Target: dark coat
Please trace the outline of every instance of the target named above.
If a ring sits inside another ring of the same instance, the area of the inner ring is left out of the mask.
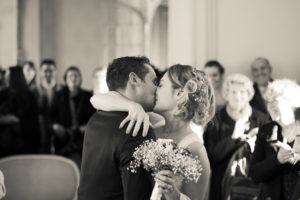
[[[53,101],[52,114],[52,119],[53,123],[58,123],[62,125],[67,128],[72,126],[72,120],[70,106],[69,95],[70,97],[69,91],[67,87],[65,87],[58,91],[54,97]],[[89,119],[95,111],[90,102],[90,99],[93,93],[82,89],[80,89],[78,95],[74,97],[73,96],[74,103],[75,101],[76,116],[78,124],[79,125],[85,125],[88,121]]]
[[[277,137],[279,141],[283,141],[283,137],[281,133],[281,127],[276,122],[271,122],[261,127],[259,133],[258,133],[254,151],[251,163],[250,171],[250,175],[255,182],[263,183],[259,197],[259,198],[264,200],[270,198],[273,200],[283,200],[283,195],[282,188],[284,171],[298,171],[299,173],[300,167],[300,161],[294,166],[288,163],[283,165],[278,162],[277,155],[278,148],[275,147],[270,143],[266,141],[271,138],[273,131],[274,126],[277,125],[278,127],[278,135]],[[298,191],[298,200],[300,197],[300,195]],[[300,185],[298,187],[300,190]]]
[[[253,86],[255,92],[253,97],[251,101],[250,100],[250,105],[254,108],[267,115],[269,115],[269,113],[267,109],[267,107],[263,98],[260,92],[257,84],[255,83]]]
[[[5,89],[0,92],[0,115],[3,116],[9,114],[16,116],[19,120],[19,123],[15,124],[0,124],[0,157],[16,154],[30,153],[31,154],[38,153],[38,149],[40,144],[40,137],[38,119],[38,109],[36,100],[32,92],[25,90],[22,95],[18,93],[11,92],[10,89]]]
[[[82,89],[80,89],[78,95],[74,97],[72,97],[75,105],[75,115],[78,127],[72,127],[72,116],[70,104],[70,93],[67,87],[65,87],[58,91],[54,97],[52,111],[51,115],[53,123],[57,123],[63,126],[67,131],[65,137],[61,138],[55,137],[55,148],[56,153],[68,156],[71,151],[75,150],[81,153],[82,149],[83,141],[83,134],[79,130],[79,126],[86,125],[89,119],[95,111],[90,102],[90,99],[93,93]]]
[[[239,140],[232,140],[232,135],[235,126],[235,122],[228,114],[225,106],[223,109],[216,113],[214,120],[208,124],[207,128],[204,133],[204,144],[206,148],[210,162],[212,170],[211,182],[210,199],[213,200],[217,200],[221,199],[221,186],[222,180],[224,176],[225,171],[229,163],[230,159],[235,151],[245,143]],[[257,110],[252,108],[252,114],[249,119],[250,125],[250,129],[262,126],[269,119],[264,114]]]
[[[136,147],[138,147],[143,141],[155,138],[151,129],[146,137],[142,136],[141,130],[135,138],[130,134],[125,134],[126,126],[119,130],[119,125],[123,119],[127,116],[127,113],[119,112],[108,112],[98,111],[90,118],[84,138],[83,157],[81,168],[81,175],[78,193],[78,200],[140,200],[149,199],[152,191],[152,180],[151,176],[148,172],[141,168],[138,169],[137,173],[132,173],[127,169],[132,159],[132,155]]]
[[[53,99],[55,99],[58,92],[62,89],[60,85],[56,84],[51,90],[52,90],[52,97],[49,102],[47,95],[47,91],[42,84],[37,88],[38,94],[38,98],[39,118],[41,137],[41,150],[40,148],[41,153],[47,153],[45,154],[51,153],[52,142],[53,131],[52,130],[52,122],[51,113],[53,105]]]

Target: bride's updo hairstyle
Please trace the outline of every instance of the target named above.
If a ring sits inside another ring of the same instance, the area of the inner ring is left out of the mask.
[[[180,88],[183,93],[184,93],[183,97],[180,101],[177,106],[178,111],[175,113],[175,117],[181,119],[185,121],[191,121],[198,125],[205,125],[211,120],[215,113],[215,100],[212,86],[204,72],[192,67],[188,65],[182,65],[178,64],[170,67],[167,72],[173,88],[176,89]]]

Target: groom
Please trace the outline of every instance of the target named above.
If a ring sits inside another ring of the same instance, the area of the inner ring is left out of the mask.
[[[139,132],[135,138],[130,134],[125,134],[126,127],[119,129],[120,122],[128,115],[124,112],[111,112],[97,111],[89,120],[85,134],[82,159],[80,183],[78,191],[78,200],[142,200],[150,198],[152,190],[152,181],[151,176],[148,172],[141,168],[136,173],[132,173],[127,169],[132,159],[132,155],[135,149],[144,141],[154,138],[151,128],[148,134],[145,138]],[[146,111],[152,110],[154,106],[156,86],[156,76],[154,70],[146,57],[121,57],[113,60],[107,70],[107,84],[110,91],[117,91],[129,99],[141,104]]]

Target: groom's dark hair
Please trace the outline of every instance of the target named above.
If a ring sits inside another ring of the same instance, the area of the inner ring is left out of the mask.
[[[107,85],[110,91],[114,91],[125,88],[127,84],[129,76],[130,73],[133,72],[139,76],[143,81],[145,77],[145,76],[149,71],[147,67],[144,65],[146,64],[150,65],[152,67],[148,58],[146,57],[120,57],[122,58],[117,58],[112,61],[109,65],[107,71],[106,79]]]

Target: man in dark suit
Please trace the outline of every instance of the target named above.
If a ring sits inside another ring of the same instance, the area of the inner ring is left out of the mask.
[[[125,134],[126,128],[119,129],[119,125],[128,114],[124,112],[111,112],[97,111],[89,120],[85,134],[84,142],[80,184],[78,191],[78,199],[81,200],[141,200],[150,198],[152,190],[152,179],[150,174],[142,168],[138,169],[137,173],[131,173],[128,169],[134,151],[143,141],[155,138],[150,128],[148,135],[144,138],[140,132],[135,137],[130,134]],[[156,84],[156,75],[147,58],[143,57],[122,57],[114,60],[109,66],[107,72],[107,83],[110,91],[117,91],[125,97],[138,103],[148,112],[154,108]]]

